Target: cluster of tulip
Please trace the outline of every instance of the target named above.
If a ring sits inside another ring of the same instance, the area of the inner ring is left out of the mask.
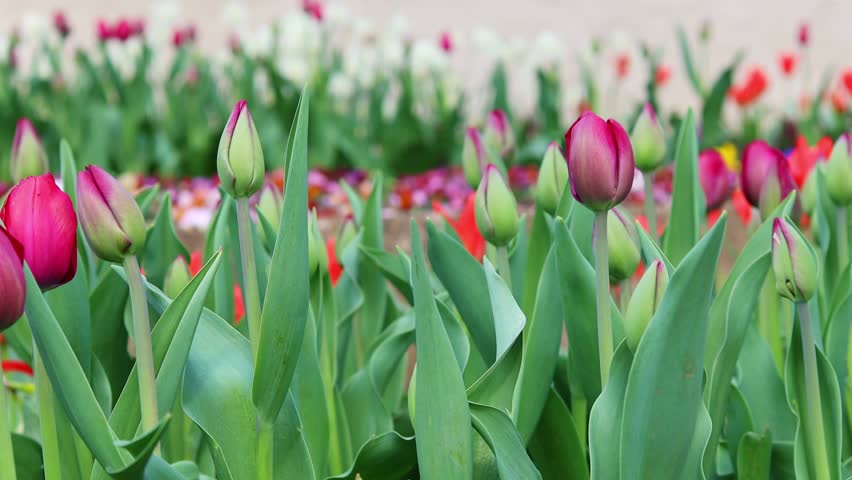
[[[102,168],[90,165],[79,172],[68,143],[60,146],[58,182],[48,171],[51,162],[28,121],[20,121],[12,147],[12,174],[18,182],[5,196],[0,214],[0,278],[6,291],[0,299],[0,359],[4,359],[0,395],[0,479],[73,478],[384,479],[448,479],[805,478],[832,480],[849,477],[849,365],[852,306],[848,205],[852,202],[852,152],[849,135],[839,136],[823,162],[789,158],[762,140],[744,148],[740,177],[719,150],[701,151],[692,111],[681,120],[671,149],[651,105],[642,110],[630,133],[617,121],[585,111],[564,134],[564,150],[552,140],[543,151],[532,209],[524,215],[509,184],[507,165],[517,148],[507,115],[498,110],[488,115],[484,131],[468,128],[461,151],[463,176],[473,189],[460,219],[424,225],[411,221],[411,250],[385,250],[382,175],[375,174],[368,196],[342,186],[352,212],[331,244],[322,239],[315,210],[309,210],[308,160],[310,96],[303,90],[283,152],[284,188],[264,187],[269,163],[261,126],[242,100],[232,109],[215,152],[221,195],[200,255],[191,257],[175,232],[170,195],[156,185],[132,194]],[[663,168],[669,150],[673,165],[671,207],[664,225],[657,226],[653,181],[645,181],[647,233],[622,205],[633,188],[636,169],[649,179]],[[760,222],[748,222],[749,237],[725,276],[718,274],[728,217],[709,215],[737,191]],[[705,120],[701,141],[713,132]]]

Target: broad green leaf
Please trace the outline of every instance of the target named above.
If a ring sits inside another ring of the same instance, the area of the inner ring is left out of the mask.
[[[493,407],[470,402],[470,413],[474,427],[491,449],[495,457],[501,480],[512,480],[542,479],[540,474],[527,454],[523,440],[509,417],[502,411]]]
[[[302,426],[302,430],[313,464],[313,471],[320,477],[326,472],[329,449],[330,427],[325,388],[322,376],[319,357],[315,315],[309,314],[306,324],[304,341],[293,380],[291,391],[297,406]],[[312,287],[319,287],[317,282],[313,281]]]
[[[115,270],[109,268],[102,271],[95,286],[88,297],[91,308],[92,325],[97,325],[92,330],[92,346],[93,352],[99,360],[108,378],[111,392],[116,396],[113,400],[117,400],[117,396],[123,389],[130,371],[134,364],[127,351],[128,334],[123,322],[125,308],[128,302],[129,291],[126,283],[122,281],[119,275]]]
[[[745,398],[737,387],[732,385],[728,397],[727,409],[725,421],[725,433],[727,452],[734,463],[738,457],[738,452],[739,444],[743,436],[747,433],[755,430],[753,415],[751,410]]]
[[[300,415],[292,395],[288,395],[283,406],[275,425],[273,454],[274,468],[273,478],[289,477],[310,480],[320,478],[314,469],[306,437],[303,432],[303,425],[300,420]]]
[[[620,447],[622,479],[671,478],[689,477],[693,467],[687,463],[695,448],[700,447],[698,459],[703,455],[704,445],[697,445],[694,440],[701,415],[706,415],[702,398],[704,349],[713,283],[727,219],[723,215],[716,224],[683,260],[673,274],[660,306],[651,320],[636,350],[626,388]]]
[[[208,259],[217,251],[221,249],[224,256],[222,265],[216,275],[214,288],[207,306],[223,318],[232,321],[235,317],[235,309],[233,291],[236,276],[235,267],[240,263],[238,241],[236,227],[236,212],[234,200],[224,192],[220,190],[222,200],[209,228],[204,250],[204,258]]]
[[[704,102],[702,109],[701,128],[702,128],[701,143],[702,148],[707,148],[714,147],[722,143],[725,139],[726,134],[724,130],[722,110],[729,93],[733,80],[734,73],[741,60],[742,55],[738,55],[722,73],[716,81]]]
[[[443,327],[429,281],[419,230],[413,219],[411,224],[413,249],[411,281],[414,291],[414,304],[418,361],[415,397],[415,411],[414,427],[417,437],[417,455],[420,473],[425,478],[471,480],[473,473],[473,457],[471,419],[464,385],[447,332]]]
[[[427,222],[429,260],[436,275],[447,290],[463,321],[470,331],[474,343],[487,365],[493,364],[497,357],[497,346],[495,326],[488,286],[482,266],[465,250],[464,246],[434,226],[431,222]]]
[[[660,260],[665,265],[666,269],[670,274],[674,272],[674,267],[659,247],[645,230],[636,222],[636,231],[639,237],[643,260],[646,265],[650,265],[655,260]]]
[[[296,132],[292,145],[291,156],[287,162],[288,167],[281,219],[270,269],[268,288],[263,307],[256,364],[252,386],[252,397],[262,421],[271,422],[276,419],[287,394],[304,339],[305,326],[308,314],[309,294],[307,208],[307,136],[309,93],[304,89],[294,125]]]
[[[179,255],[189,260],[189,252],[180,240],[173,224],[172,203],[170,194],[166,193],[162,199],[162,205],[153,225],[149,230],[144,250],[141,255],[140,261],[146,272],[146,276],[150,282],[158,286],[162,286],[167,270]]]
[[[357,454],[353,464],[346,472],[336,476],[327,478],[330,480],[356,480],[359,476],[364,479],[377,480],[396,480],[403,478],[413,470],[417,462],[417,453],[414,439],[401,436],[396,432],[389,432],[373,437],[363,445]]]
[[[705,199],[698,180],[698,146],[693,113],[690,109],[679,129],[674,157],[674,167],[675,177],[671,203],[672,207],[663,242],[663,249],[668,259],[677,266],[698,241],[700,232],[704,222]]]
[[[524,272],[523,287],[523,292],[521,304],[522,309],[527,316],[531,316],[535,305],[540,279],[552,241],[551,231],[546,214],[542,209],[536,207],[531,229]]]
[[[354,326],[358,331],[363,347],[369,347],[384,327],[384,320],[388,304],[387,288],[384,277],[379,269],[372,264],[369,260],[362,256],[359,260],[357,272],[357,283],[364,293],[364,301],[360,312],[356,313],[356,321]],[[373,189],[364,207],[361,225],[361,247],[380,250],[384,250],[384,236],[382,211],[383,191],[383,179],[381,174],[376,174],[373,179]]]
[[[71,346],[87,377],[91,375],[90,364],[92,349],[90,306],[88,300],[89,289],[83,272],[79,271],[70,282],[45,293],[45,297]],[[78,255],[78,263],[82,261],[82,256]]]
[[[413,302],[413,295],[408,278],[408,272],[403,269],[398,256],[383,250],[366,247],[362,247],[361,250],[365,258],[372,262],[383,274],[388,281],[398,290],[409,303]]]
[[[42,453],[42,449],[38,442],[29,437],[15,433],[11,433],[11,439],[17,480],[44,480]]]
[[[592,407],[589,420],[589,443],[590,469],[593,476],[596,480],[619,480],[621,477],[619,472],[620,466],[616,459],[620,458],[621,453],[621,432],[624,413],[624,400],[628,382],[628,378],[634,358],[626,343],[622,342],[614,354],[611,365],[610,376],[604,389]]]
[[[770,464],[772,449],[771,435],[768,433],[761,434],[754,432],[747,432],[740,441],[737,458],[737,478],[743,480],[766,480],[770,478]]]
[[[833,368],[836,373],[842,397],[844,396],[848,381],[848,358],[850,334],[852,327],[852,286],[849,281],[852,276],[852,271],[848,267],[842,275],[837,287],[836,295],[832,302],[832,307],[825,335],[825,345],[826,354],[832,364]]]
[[[817,346],[816,351],[817,374],[822,414],[823,418],[811,418],[811,412],[806,408],[806,387],[804,375],[804,359],[799,322],[800,318],[797,313],[785,370],[787,399],[798,420],[795,439],[795,469],[797,478],[803,480],[825,479],[817,472],[824,471],[829,475],[828,480],[841,480],[842,428],[843,423],[840,392],[836,376],[829,361]],[[828,458],[820,459],[813,458],[811,447],[815,443],[806,425],[809,422],[822,422],[825,437],[824,442],[826,449],[825,454]]]
[[[544,480],[589,480],[589,471],[580,436],[586,434],[578,432],[576,425],[570,412],[555,390],[550,389],[537,426],[527,445],[530,456]]]
[[[561,293],[559,280],[560,276],[555,249],[551,248],[546,258],[538,285],[534,310],[526,326],[523,339],[523,354],[520,373],[512,404],[512,416],[522,437],[526,440],[531,436],[539,422],[539,417],[547,401],[558,358],[558,353],[562,337],[563,307],[562,302],[553,300],[560,297]]]

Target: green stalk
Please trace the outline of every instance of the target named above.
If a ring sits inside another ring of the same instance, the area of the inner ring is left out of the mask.
[[[809,453],[812,457],[812,462],[817,470],[815,480],[826,480],[831,479],[828,466],[828,457],[826,448],[821,401],[819,387],[816,353],[809,312],[806,303],[798,303],[797,307],[800,319],[806,393],[806,403],[805,408],[807,415],[806,429],[810,438],[810,449]]]
[[[652,182],[653,173],[648,173],[644,175],[644,189],[646,217],[648,225],[649,235],[659,245],[658,230],[656,216],[656,208],[653,195],[653,180]]]
[[[249,336],[252,348],[253,358],[257,359],[261,321],[261,306],[257,276],[257,270],[254,251],[254,245],[251,234],[251,224],[249,202],[248,198],[236,198],[238,231],[244,287],[244,294],[246,313],[249,329]]]
[[[496,255],[498,264],[497,266],[498,272],[503,279],[510,292],[512,291],[512,276],[509,258],[509,253],[508,246],[503,246],[501,247],[496,247]]]
[[[779,314],[779,298],[775,286],[774,274],[771,270],[766,277],[760,295],[759,302],[758,321],[759,331],[769,345],[777,371],[783,376],[784,371],[784,342],[782,338]]]
[[[619,305],[622,313],[626,313],[626,310],[630,300],[632,287],[631,280],[629,277],[621,282],[620,287]]]
[[[16,474],[10,428],[8,420],[8,407],[6,399],[6,388],[4,383],[3,372],[0,368],[0,480],[16,480]]]
[[[593,246],[595,259],[596,281],[596,303],[599,349],[601,377],[601,385],[605,387],[608,377],[610,364],[613,354],[613,345],[611,315],[609,302],[610,298],[609,289],[608,251],[607,228],[607,211],[596,212],[595,219],[595,227],[593,239]]]
[[[587,411],[588,403],[586,399],[583,395],[571,395],[571,412],[574,419],[575,426],[580,438],[579,438],[582,449],[585,454],[588,450],[587,443]]]
[[[34,371],[38,406],[45,480],[62,480],[61,463],[59,451],[59,445],[56,427],[56,421],[53,398],[54,397],[50,382],[36,346],[34,344],[33,354]]]
[[[272,480],[274,473],[273,453],[274,435],[274,425],[265,421],[261,421],[259,428],[257,456],[258,474],[258,480]]]
[[[123,263],[128,279],[133,317],[134,339],[139,386],[142,423],[142,430],[146,432],[156,427],[159,416],[157,403],[156,382],[156,377],[153,357],[151,335],[144,281],[136,256],[128,256]]]
[[[843,205],[837,208],[837,230],[838,250],[838,254],[840,265],[841,272],[849,263],[848,248],[848,238],[847,215],[846,209]]]

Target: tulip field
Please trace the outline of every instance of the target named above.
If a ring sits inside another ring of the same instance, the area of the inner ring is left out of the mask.
[[[697,108],[663,103],[671,70],[658,48],[645,44],[637,57],[596,44],[575,59],[581,77],[574,84],[561,77],[552,37],[536,40],[532,113],[510,100],[511,52],[496,54],[484,105],[477,105],[450,66],[456,39],[449,31],[431,39],[412,39],[394,29],[341,41],[331,4],[308,0],[274,26],[235,32],[222,59],[196,45],[196,25],[174,24],[166,45],[155,43],[157,29],[140,19],[101,20],[92,33],[97,45],[66,51],[76,29],[61,12],[0,46],[0,146],[0,254],[0,480],[491,480],[847,480],[852,478],[852,276],[849,207],[852,203],[852,116],[845,105],[852,88],[852,70],[825,75],[818,88],[778,109],[763,98],[772,78],[737,54],[721,72],[710,73],[697,54],[711,41],[709,27],[676,30],[679,70],[700,101]],[[796,51],[779,57],[783,77],[806,76],[811,32],[805,24],[795,34]],[[644,68],[647,84],[638,98],[617,94],[632,62]]]

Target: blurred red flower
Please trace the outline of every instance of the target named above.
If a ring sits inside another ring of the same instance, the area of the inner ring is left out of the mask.
[[[663,86],[667,84],[671,76],[671,68],[666,65],[662,64],[657,66],[655,73],[655,82],[657,86]]]
[[[790,154],[788,160],[790,167],[791,174],[798,187],[801,188],[806,181],[808,176],[817,162],[826,160],[830,155],[833,147],[833,143],[831,139],[827,137],[821,138],[814,146],[810,146],[804,136],[798,135],[795,148]]]
[[[791,76],[795,70],[798,62],[798,58],[796,54],[791,52],[782,52],[779,56],[779,65],[782,72],[785,76]]]
[[[441,215],[450,226],[455,230],[468,252],[480,262],[485,254],[485,241],[478,229],[475,217],[475,192],[471,192],[466,199],[464,207],[457,220],[450,215],[439,202],[433,202],[433,211]]]
[[[245,315],[245,309],[242,292],[239,284],[235,283],[233,288],[234,300],[234,311],[235,313],[234,324],[239,324]],[[201,252],[196,251],[191,254],[189,266],[190,273],[194,276],[200,271],[203,265],[203,258]]]
[[[0,369],[4,372],[15,372],[24,374],[29,376],[33,376],[33,371],[30,365],[22,361],[18,360],[3,360],[0,364]],[[1,383],[0,388],[3,388]]]
[[[841,80],[848,92],[852,93],[852,68],[845,70],[841,75]]]
[[[744,107],[753,103],[764,93],[768,86],[768,77],[762,68],[758,67],[753,67],[749,72],[745,82],[739,85],[733,85],[729,91],[730,95],[739,106]]]
[[[737,214],[744,225],[749,225],[751,221],[753,210],[751,205],[746,198],[742,190],[738,188],[732,193],[732,204]]]
[[[629,55],[625,53],[621,53],[615,57],[615,64],[616,74],[619,79],[623,79],[629,74],[630,64],[630,59]]]
[[[338,259],[336,253],[336,238],[329,238],[326,242],[326,246],[328,261],[328,269],[332,285],[335,286],[343,272],[343,268]]]

